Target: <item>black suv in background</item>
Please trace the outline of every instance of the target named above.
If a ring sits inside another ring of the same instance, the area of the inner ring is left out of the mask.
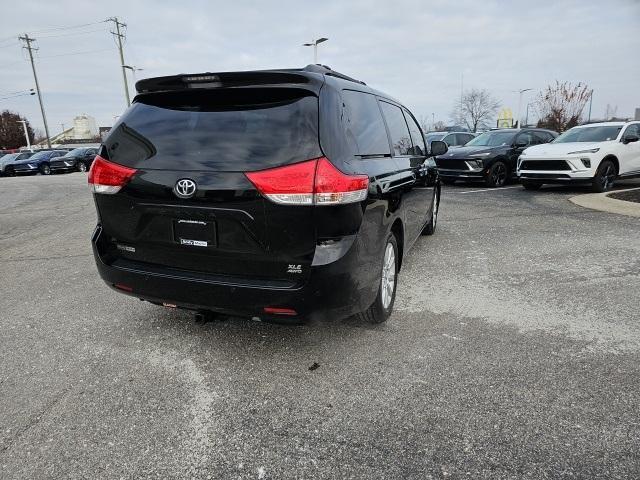
[[[51,172],[78,171],[85,172],[89,169],[94,159],[98,152],[98,149],[93,147],[80,147],[70,151],[63,156],[55,159],[50,162],[50,166]]]
[[[136,84],[138,95],[110,132],[89,172],[99,220],[91,241],[99,273],[106,283],[116,290],[161,305],[271,319],[343,318],[357,313],[370,322],[386,321],[393,307],[399,270],[408,250],[421,234],[432,234],[436,228],[439,194],[437,168],[426,150],[423,134],[414,116],[400,102],[353,79],[322,66],[310,65],[304,69],[194,74],[145,79]],[[446,144],[434,141],[433,153],[446,153]]]
[[[529,146],[551,142],[559,134],[551,130],[526,128],[528,129],[503,129],[486,132],[468,142],[465,146],[451,150],[446,155],[437,157],[436,161],[439,173],[443,183],[452,184],[457,180],[475,180],[482,181],[489,187],[501,187],[511,178],[515,177],[518,157]]]

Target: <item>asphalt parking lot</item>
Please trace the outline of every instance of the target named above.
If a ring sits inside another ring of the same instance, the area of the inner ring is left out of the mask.
[[[326,324],[291,327],[242,320],[197,324],[188,312],[164,309],[114,293],[99,280],[88,243],[96,215],[83,173],[46,177],[0,178],[0,478],[377,478],[639,478],[640,470],[640,219],[583,209],[567,200],[583,190],[556,188],[527,193],[517,186],[492,191],[468,185],[445,187],[437,235],[420,239],[403,264],[395,313],[387,324],[374,327],[349,320]]]

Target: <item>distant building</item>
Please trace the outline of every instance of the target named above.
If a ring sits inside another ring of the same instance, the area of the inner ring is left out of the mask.
[[[100,142],[103,137],[103,130],[109,131],[110,127],[102,127],[98,128],[94,117],[86,114],[76,116],[73,120],[73,126],[64,130],[60,133],[51,137],[51,144],[79,144]],[[46,145],[46,140],[39,143],[38,145]]]

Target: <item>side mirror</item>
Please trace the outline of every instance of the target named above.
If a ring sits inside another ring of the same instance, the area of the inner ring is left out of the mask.
[[[446,143],[442,141],[435,140],[431,142],[431,148],[430,152],[431,156],[436,156],[443,155],[448,151],[448,147]]]
[[[517,149],[518,148],[526,148],[528,145],[526,141],[522,140],[518,140],[515,145]]]
[[[623,139],[623,143],[626,144],[636,142],[640,140],[640,136],[639,138],[638,135],[632,134],[627,134]]]

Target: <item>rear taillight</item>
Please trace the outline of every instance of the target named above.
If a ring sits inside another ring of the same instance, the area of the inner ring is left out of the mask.
[[[138,170],[123,166],[109,161],[103,158],[98,155],[93,162],[90,169],[88,177],[88,182],[91,186],[92,191],[96,193],[109,194],[117,193],[133,176]]]
[[[245,173],[246,175],[262,195],[276,203],[291,205],[332,205],[358,202],[367,198],[369,180],[367,175],[347,175],[338,170],[326,157],[318,158],[295,164],[261,171]]]

